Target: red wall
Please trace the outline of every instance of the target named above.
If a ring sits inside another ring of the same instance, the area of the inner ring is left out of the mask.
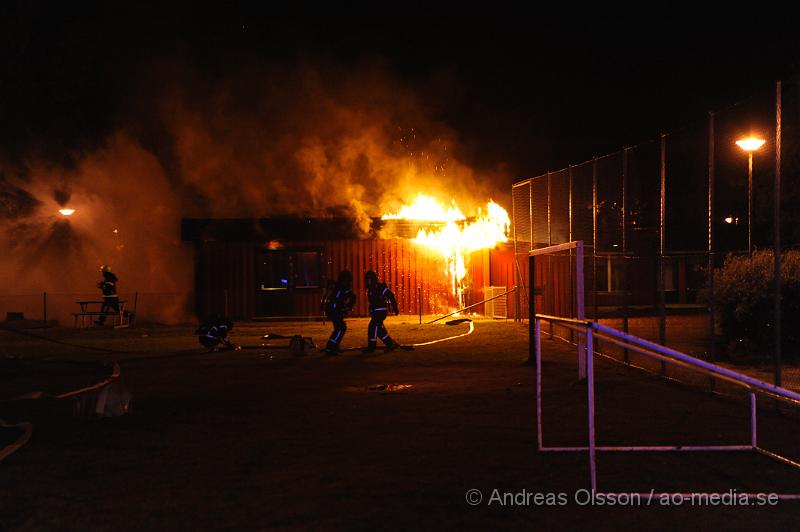
[[[341,269],[348,269],[354,274],[354,290],[358,298],[355,315],[367,315],[367,303],[364,296],[363,274],[370,269],[376,271],[380,279],[388,284],[395,294],[402,314],[418,314],[421,310],[423,314],[443,314],[455,310],[456,301],[451,292],[444,259],[407,239],[373,239],[359,240],[313,241],[281,242],[284,248],[315,249],[322,251],[322,273],[328,279],[336,279]],[[221,242],[211,241],[197,243],[196,286],[197,311],[201,315],[225,312],[225,296],[227,292],[227,312],[234,318],[254,318],[256,290],[255,262],[259,244],[248,242]],[[469,258],[468,270],[472,289],[467,295],[467,304],[483,300],[483,286],[514,286],[513,250],[503,249],[478,252]],[[296,291],[293,297],[293,316],[315,316],[320,314],[319,303],[322,293],[321,289]],[[509,298],[509,309],[513,312],[513,300]]]
[[[254,291],[255,246],[251,243],[227,242],[201,242],[196,244],[195,287],[196,308],[201,317],[216,313],[221,315],[226,314],[236,318],[251,317],[254,306],[255,290]]]
[[[486,285],[497,286],[505,286],[507,291],[514,287],[517,283],[516,268],[514,261],[514,252],[513,245],[506,244],[491,250],[490,254],[490,282]],[[518,292],[510,293],[507,297],[508,317],[511,318],[515,317],[517,312],[517,298],[519,298],[519,303],[523,308],[525,316],[527,311],[527,305],[525,305],[525,295],[521,294],[522,286]],[[519,264],[523,275],[527,275],[527,264],[524,260]],[[527,277],[523,279],[527,287]]]

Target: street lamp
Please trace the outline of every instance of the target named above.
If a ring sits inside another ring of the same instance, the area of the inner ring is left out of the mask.
[[[752,257],[752,179],[753,157],[753,152],[761,148],[766,141],[757,137],[752,136],[736,141],[736,144],[742,149],[748,153],[748,255]]]

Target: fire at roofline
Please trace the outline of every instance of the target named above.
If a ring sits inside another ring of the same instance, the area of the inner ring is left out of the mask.
[[[110,126],[80,146],[35,142],[30,151],[17,150],[15,155],[0,153],[0,245],[7,259],[0,266],[0,278],[7,280],[0,292],[65,291],[63,279],[71,279],[70,290],[92,291],[97,264],[113,264],[124,289],[176,294],[174,309],[157,317],[166,322],[187,318],[181,312],[192,293],[193,263],[174,231],[183,218],[259,218],[281,216],[348,216],[369,235],[377,215],[397,213],[421,191],[449,203],[454,196],[465,215],[462,219],[426,223],[429,234],[450,224],[460,233],[479,219],[477,208],[493,197],[509,205],[511,179],[500,161],[477,163],[456,133],[434,115],[414,91],[377,66],[343,72],[308,65],[294,66],[272,72],[198,83],[198,73],[187,70],[183,61],[166,62],[133,79],[161,81],[132,87]],[[404,222],[387,220],[382,225],[400,231]]]

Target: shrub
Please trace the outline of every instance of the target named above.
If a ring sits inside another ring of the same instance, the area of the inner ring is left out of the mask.
[[[727,255],[723,267],[715,270],[715,308],[716,316],[730,355],[735,356],[750,355],[771,356],[774,344],[773,252],[769,250],[754,251],[753,257]],[[782,254],[781,274],[783,307],[782,312],[782,345],[789,354],[798,353],[800,345],[800,251],[789,251]]]

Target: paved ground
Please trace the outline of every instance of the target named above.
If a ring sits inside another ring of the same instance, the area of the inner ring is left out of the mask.
[[[661,506],[658,500],[636,506],[581,506],[575,499],[586,495],[588,468],[585,453],[556,454],[536,452],[533,370],[521,364],[527,354],[527,328],[510,322],[477,321],[472,335],[410,351],[370,354],[353,351],[334,358],[314,354],[291,359],[284,349],[251,349],[231,353],[199,354],[189,327],[94,331],[59,330],[47,332],[53,343],[1,332],[5,354],[37,361],[44,358],[90,361],[122,359],[123,378],[135,397],[133,414],[119,418],[84,422],[63,420],[37,424],[32,442],[0,464],[0,530],[103,529],[112,530],[179,529],[415,528],[616,529],[623,527],[671,530],[681,527],[784,530],[796,528],[800,503],[781,502],[775,506]],[[738,398],[721,397],[599,360],[597,392],[598,439],[606,443],[743,443],[749,441],[747,405]],[[800,472],[750,453],[600,455],[599,488],[605,490],[800,492]],[[572,350],[561,342],[545,341],[543,418],[546,444],[581,443],[585,438],[585,386],[576,382]],[[98,366],[84,366],[87,373],[37,370],[48,365],[35,362],[20,370],[0,373],[0,391],[28,387],[62,389],[95,378]],[[776,448],[800,449],[798,422],[763,403],[759,427],[761,442]],[[256,346],[264,332],[305,334],[321,343],[328,331],[321,323],[236,325],[234,340]],[[421,325],[391,317],[388,326],[397,339],[411,344],[466,332],[467,326]],[[567,506],[537,506],[532,494],[529,506],[502,505],[491,497],[503,493],[551,494]],[[366,331],[366,320],[351,320],[346,345],[359,346]],[[399,392],[369,391],[374,384],[411,384]],[[473,507],[465,499],[469,490],[480,489],[484,501]]]

